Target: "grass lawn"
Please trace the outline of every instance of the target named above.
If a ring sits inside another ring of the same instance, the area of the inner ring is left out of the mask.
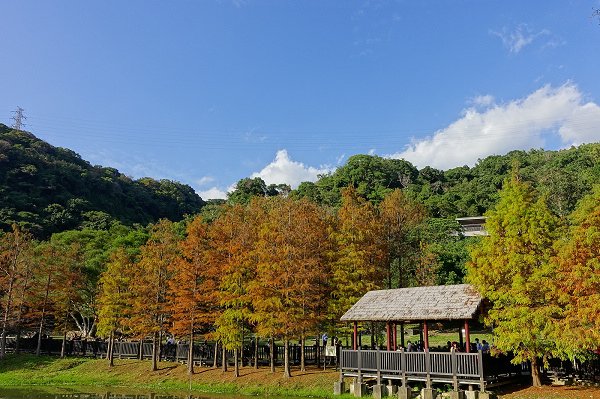
[[[54,357],[26,355],[10,355],[0,362],[0,389],[12,388],[43,389],[88,388],[94,391],[107,391],[109,387],[111,392],[128,391],[166,391],[184,396],[191,394],[216,393],[246,395],[333,398],[333,384],[339,377],[339,373],[331,369],[325,371],[313,367],[302,373],[296,368],[292,368],[292,378],[285,379],[281,367],[274,374],[266,367],[257,369],[245,367],[241,369],[241,377],[235,378],[231,369],[224,374],[220,369],[196,368],[196,374],[189,378],[185,365],[171,362],[160,362],[158,371],[150,372],[150,361],[128,360],[115,360],[115,366],[110,368],[105,360],[81,358],[58,359]],[[600,389],[579,387],[546,387],[538,388],[515,386],[498,393],[502,399],[600,399]],[[350,399],[350,395],[345,395],[336,399]]]

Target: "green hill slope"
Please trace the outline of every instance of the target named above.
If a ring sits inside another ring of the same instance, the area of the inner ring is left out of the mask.
[[[129,225],[136,223],[145,224],[164,218],[176,221],[182,219],[184,215],[198,212],[205,203],[190,186],[167,180],[156,180],[149,178],[134,180],[124,175],[114,168],[93,166],[71,150],[53,146],[26,132],[13,130],[0,123],[0,228],[5,230],[14,222],[27,228],[39,237],[46,237],[54,232],[86,226],[96,228],[106,227],[113,219]]]

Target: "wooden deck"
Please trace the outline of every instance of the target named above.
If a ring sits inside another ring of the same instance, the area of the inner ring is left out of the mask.
[[[496,384],[500,379],[520,374],[521,370],[519,366],[511,365],[508,358],[494,358],[480,351],[475,353],[439,352],[415,352],[368,350],[342,350],[340,360],[340,382],[345,377],[356,377],[360,383],[366,378],[376,379],[376,384],[381,384],[383,380],[399,381],[404,387],[411,381],[425,382],[426,386],[430,387],[432,383],[441,383],[452,384],[456,391],[460,385],[476,385],[483,392],[485,388]]]

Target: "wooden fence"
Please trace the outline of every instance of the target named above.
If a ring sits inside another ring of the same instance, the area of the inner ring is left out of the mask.
[[[101,340],[67,340],[66,345],[66,356],[75,356],[106,358],[108,342]],[[152,353],[152,343],[147,341],[130,341],[115,341],[113,352],[114,358],[129,359],[151,359]],[[161,344],[160,349],[160,359],[165,360],[186,362],[189,349],[189,344]],[[257,362],[264,365],[270,363],[270,347],[266,345],[259,345],[257,359],[255,359],[255,346],[245,345],[240,359],[245,364]],[[198,364],[211,366],[214,362],[214,343],[199,343],[193,345],[193,361]],[[325,360],[325,350],[323,346],[311,345],[304,348],[305,364],[323,364]],[[50,338],[42,339],[41,353],[48,355],[60,355],[62,346],[62,340]],[[19,351],[25,353],[34,353],[37,346],[37,339],[29,338],[20,338],[19,343]],[[291,364],[300,364],[301,347],[297,345],[289,345],[289,358]],[[284,346],[274,346],[274,357],[276,364],[283,364]],[[6,350],[10,353],[15,351],[16,345],[16,338],[7,338]],[[233,351],[228,351],[229,362],[233,360]],[[218,364],[222,360],[220,351],[217,355]],[[337,365],[337,360],[329,359],[329,363]]]

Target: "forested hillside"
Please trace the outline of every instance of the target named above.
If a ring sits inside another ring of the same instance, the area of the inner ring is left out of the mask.
[[[350,185],[354,186],[361,195],[375,203],[380,202],[388,193],[397,188],[402,189],[408,197],[423,204],[427,208],[429,217],[446,218],[482,215],[497,202],[499,190],[513,168],[518,168],[520,176],[526,181],[530,181],[537,190],[546,196],[551,210],[560,216],[564,216],[573,210],[578,200],[591,191],[593,184],[600,183],[600,144],[595,143],[558,151],[533,150],[527,151],[513,151],[505,155],[490,156],[481,160],[473,167],[463,166],[444,171],[428,167],[419,170],[407,161],[364,155],[357,155],[349,158],[348,162],[333,173],[322,177],[316,183],[306,182],[301,184],[292,195],[311,198],[318,203],[336,206],[340,203],[342,189]]]
[[[190,186],[167,180],[156,180],[149,178],[134,180],[120,173],[115,168],[93,166],[71,150],[53,146],[26,132],[14,130],[0,123],[0,230],[9,230],[11,223],[17,223],[39,237],[46,237],[55,232],[84,227],[96,229],[107,229],[114,220],[129,225],[137,223],[144,225],[164,217],[174,221],[181,220],[185,214],[193,214],[198,212],[205,203]]]

